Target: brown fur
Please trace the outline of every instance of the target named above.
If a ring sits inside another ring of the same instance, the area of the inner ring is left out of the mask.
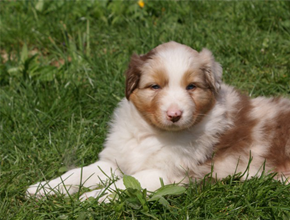
[[[199,70],[198,71],[194,70],[188,70],[184,75],[181,82],[181,87],[186,88],[189,84],[193,83],[196,87],[195,89],[188,91],[196,107],[195,116],[195,124],[196,124],[201,121],[204,116],[212,109],[215,103],[215,98],[213,94],[215,94],[215,92],[212,86],[207,82],[205,78],[206,78],[205,74],[207,74]]]
[[[227,116],[232,118],[234,123],[232,127],[225,132],[225,133],[221,135],[219,143],[214,147],[215,155],[215,160],[223,159],[229,155],[235,154],[248,155],[249,159],[250,149],[251,145],[255,137],[252,136],[252,132],[257,122],[255,119],[251,119],[249,115],[253,107],[250,102],[250,99],[246,95],[238,94],[240,99],[236,106],[235,111],[230,113],[231,114]]]
[[[218,92],[219,88],[217,88],[215,83],[214,74],[212,73],[210,68],[207,68],[203,67],[200,69],[204,72],[205,80],[206,83],[210,89],[210,90],[214,91],[215,96]]]
[[[267,155],[266,156],[267,161],[275,168],[275,171],[283,173],[290,173],[290,109],[280,112],[273,120],[265,122],[263,131],[265,135],[264,136],[270,143],[270,147]],[[272,100],[274,104],[279,105],[277,98]],[[290,104],[289,107],[290,108]]]
[[[205,78],[203,73],[200,71],[193,70],[189,69],[191,70],[186,71],[183,76],[181,83],[181,87],[185,88],[191,83],[195,84],[198,88],[207,89],[209,89],[210,88],[208,84],[208,83],[205,82]]]
[[[161,69],[158,69],[154,70],[154,73],[150,73],[152,78],[153,78],[155,83],[157,84],[162,88],[163,88],[167,85],[169,81],[168,77],[163,69],[159,68]]]
[[[142,93],[142,90],[150,89],[151,88],[146,88],[144,89],[137,89],[131,94],[130,99],[135,106],[141,114],[143,117],[149,124],[154,125],[159,124],[159,123],[156,119],[157,116],[158,118],[158,104],[157,100],[158,100],[157,94],[155,94],[155,96],[150,98],[146,96],[146,93]]]
[[[140,55],[133,54],[135,55],[132,55],[128,68],[125,74],[126,76],[126,92],[125,90],[126,97],[129,101],[129,98],[131,94],[138,86],[141,75],[141,68],[145,62],[149,59],[151,59],[155,52],[153,51],[155,50],[151,50],[151,51],[144,55],[138,56]]]
[[[152,78],[152,82],[148,83],[144,85],[140,86],[140,81],[142,76],[141,71],[138,75],[138,79],[136,83],[135,89],[129,94],[130,100],[131,101],[133,102],[135,106],[150,125],[160,124],[159,123],[157,119],[159,117],[158,104],[158,98],[160,95],[160,91],[162,94],[162,91],[152,89],[151,86],[156,84],[162,87],[163,89],[168,83],[168,79],[166,74],[161,68],[157,68],[152,71],[150,72],[151,71],[146,72],[144,77],[151,78]],[[150,53],[144,56],[142,56],[142,60],[144,61],[150,59],[154,54],[154,52],[150,52]],[[148,96],[148,90],[152,90],[154,91],[153,96]],[[142,70],[142,65],[141,67],[137,67],[141,70]],[[134,62],[130,65],[134,66]],[[134,68],[132,69],[136,69],[138,68]]]

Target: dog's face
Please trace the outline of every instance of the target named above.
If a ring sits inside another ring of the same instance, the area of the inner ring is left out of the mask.
[[[160,45],[145,55],[133,55],[126,74],[126,98],[131,101],[147,122],[163,130],[182,130],[190,127],[196,124],[213,108],[220,85],[222,70],[219,64],[215,62],[211,52],[205,49],[199,53],[189,47],[174,42],[171,42]]]

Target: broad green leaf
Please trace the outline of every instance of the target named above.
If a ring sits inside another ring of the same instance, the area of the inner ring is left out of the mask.
[[[130,188],[140,190],[142,190],[141,186],[138,180],[131,176],[125,175],[123,177],[123,182],[125,186],[127,189]]]
[[[160,188],[153,193],[153,196],[147,201],[154,201],[158,199],[160,199],[160,197],[167,195],[179,195],[185,192],[185,187],[174,185],[167,185],[165,186],[164,186]]]

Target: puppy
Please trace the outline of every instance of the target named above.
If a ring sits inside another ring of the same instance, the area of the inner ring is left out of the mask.
[[[126,74],[126,97],[119,104],[113,115],[108,135],[103,150],[99,155],[99,161],[86,167],[71,170],[59,177],[48,182],[40,182],[29,187],[27,191],[28,195],[40,196],[53,194],[57,191],[65,194],[78,192],[80,184],[91,189],[95,189],[101,184],[106,183],[108,178],[113,175],[120,179],[115,182],[114,187],[124,189],[122,174],[131,175],[138,180],[143,188],[153,191],[160,187],[160,177],[165,184],[178,183],[187,183],[189,178],[200,179],[213,170],[213,176],[219,179],[235,173],[248,171],[248,176],[260,175],[263,169],[267,172],[278,172],[277,178],[283,178],[287,180],[290,176],[290,100],[279,98],[260,98],[250,99],[233,88],[222,83],[222,67],[215,61],[210,50],[204,49],[199,53],[187,46],[174,42],[168,42],[155,48],[145,55],[133,55]],[[82,195],[81,200],[91,197],[98,197],[103,190],[95,190]]]

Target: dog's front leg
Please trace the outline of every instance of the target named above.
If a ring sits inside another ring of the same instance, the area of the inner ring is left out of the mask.
[[[132,176],[140,182],[142,188],[146,188],[149,191],[154,191],[161,187],[161,178],[165,185],[170,184],[170,182],[165,172],[162,171],[157,169],[147,169],[149,170],[144,170],[131,175]],[[91,197],[95,198],[100,197],[99,200],[101,202],[103,201],[108,202],[107,196],[110,194],[110,191],[114,191],[117,189],[122,189],[122,190],[126,188],[122,178],[111,185],[107,191],[104,191],[107,189],[96,190],[89,192],[83,194],[80,198],[81,202]]]
[[[83,168],[77,168],[69,171],[57,178],[50,181],[44,181],[30,186],[27,190],[27,196],[35,196],[39,197],[47,195],[52,195],[58,193],[66,194],[71,194],[76,193],[79,189],[81,185],[88,188],[93,189],[97,187],[101,184],[105,183],[113,176],[111,175],[118,176],[122,175],[118,169],[117,165],[111,162],[103,161],[99,161]]]

